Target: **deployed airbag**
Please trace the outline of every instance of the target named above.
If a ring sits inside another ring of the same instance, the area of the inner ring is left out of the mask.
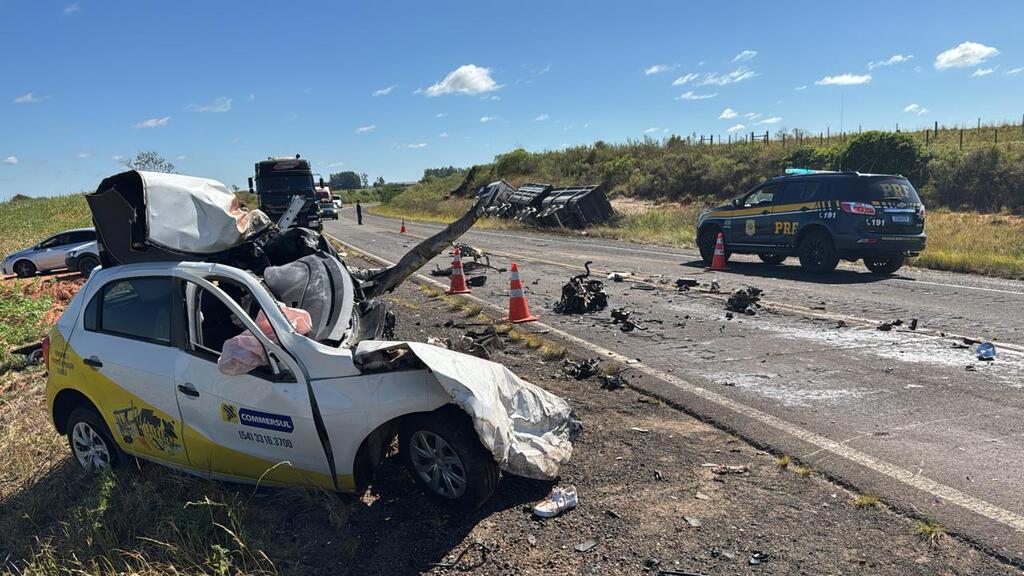
[[[359,344],[355,353],[355,361],[380,350],[407,347],[430,370],[455,404],[469,415],[482,444],[492,453],[499,468],[509,473],[534,479],[549,480],[557,478],[561,466],[571,458],[573,447],[571,439],[581,426],[571,413],[571,408],[565,400],[520,378],[501,364],[419,342],[364,341]]]

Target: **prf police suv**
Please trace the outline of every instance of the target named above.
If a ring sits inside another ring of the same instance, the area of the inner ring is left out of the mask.
[[[707,211],[699,217],[696,241],[704,262],[711,263],[718,234],[723,234],[727,257],[732,254],[756,254],[767,265],[778,265],[790,256],[797,256],[805,269],[818,273],[832,271],[841,259],[851,261],[862,259],[871,273],[890,274],[902,267],[906,257],[916,256],[926,247],[925,208],[912,184],[903,176],[788,169],[785,176],[773,178],[727,204]]]

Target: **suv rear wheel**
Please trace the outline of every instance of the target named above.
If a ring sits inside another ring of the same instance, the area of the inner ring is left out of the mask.
[[[100,265],[97,258],[88,255],[80,258],[77,265],[78,271],[83,277],[88,278],[90,275],[93,269]]]
[[[399,450],[405,466],[418,485],[433,499],[461,511],[468,512],[479,508],[494,492],[500,474],[491,453],[484,448],[465,414],[455,408],[445,408],[432,413],[413,416],[403,422],[399,434]]]
[[[69,443],[72,453],[80,466],[87,471],[94,471],[116,467],[122,462],[123,458],[120,450],[112,438],[108,429],[101,416],[93,409],[89,407],[80,407],[73,410],[69,416],[66,427]]]
[[[895,256],[870,256],[864,258],[864,264],[872,273],[884,275],[892,274],[902,267],[906,258],[900,254]]]
[[[801,266],[811,272],[820,273],[830,272],[835,269],[839,260],[830,236],[823,230],[812,230],[805,235],[800,244],[799,255]]]
[[[771,266],[778,265],[782,263],[786,260],[787,256],[773,253],[759,253],[758,256],[764,264]]]
[[[713,260],[718,234],[722,231],[714,226],[708,226],[701,231],[698,238],[698,246],[701,257],[705,264],[710,266]],[[727,261],[730,253],[726,250],[726,259]]]

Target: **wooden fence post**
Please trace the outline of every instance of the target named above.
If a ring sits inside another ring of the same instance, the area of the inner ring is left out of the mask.
[[[963,149],[963,129],[961,128],[959,132],[959,150],[962,151]]]

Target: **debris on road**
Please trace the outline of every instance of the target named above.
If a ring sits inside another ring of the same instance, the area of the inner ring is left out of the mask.
[[[597,543],[594,539],[589,539],[577,545],[573,548],[579,552],[585,552],[593,548]]]
[[[717,475],[738,474],[744,474],[750,471],[746,465],[730,465],[710,463],[700,465],[703,467],[711,469],[712,473]]]
[[[757,565],[761,564],[769,559],[769,555],[765,552],[757,550],[751,552],[751,554],[748,560],[748,564],[753,565]]]
[[[891,331],[892,328],[901,326],[904,322],[900,319],[894,319],[894,320],[883,322],[877,326],[877,330],[882,331]]]
[[[602,281],[590,278],[591,273],[590,268],[591,261],[587,261],[584,265],[586,272],[572,277],[569,282],[563,286],[560,301],[554,305],[554,312],[562,314],[581,314],[601,310],[607,307],[607,295]]]
[[[533,514],[542,518],[551,518],[559,515],[566,511],[576,507],[578,503],[577,492],[574,484],[564,488],[557,486],[553,487],[550,493],[533,507]]]
[[[632,277],[632,272],[612,272],[607,275],[607,279],[611,280],[614,282],[621,282],[628,278]]]
[[[913,331],[916,331],[918,326],[918,319],[916,318],[912,318],[909,325],[909,329]]]
[[[643,282],[637,282],[632,285],[630,289],[641,290],[645,290],[652,291],[658,289],[655,285]]]
[[[675,285],[678,290],[683,291],[687,291],[691,288],[698,286],[700,284],[695,278],[685,277],[676,280]]]
[[[736,290],[729,298],[726,303],[726,310],[749,315],[754,315],[759,305],[758,303],[764,290],[751,286]]]
[[[986,361],[991,361],[995,359],[996,353],[996,347],[990,342],[985,342],[980,344],[979,344],[975,350],[976,355],[979,360]]]
[[[650,433],[650,430],[648,429],[637,427],[630,427],[629,430],[644,434]]]
[[[572,377],[576,380],[585,380],[599,373],[598,366],[600,362],[600,358],[595,358],[588,360],[584,360],[577,362],[567,359],[564,361],[563,370],[566,374]]]
[[[695,517],[685,516],[684,515],[684,519],[690,527],[701,527],[702,523],[700,519]]]
[[[641,330],[647,330],[647,328],[640,325],[638,320],[634,319],[633,316],[634,312],[624,307],[620,307],[612,310],[611,315],[614,324],[619,324],[621,332],[631,332],[636,329]]]
[[[712,279],[710,283],[710,289],[709,287],[710,292],[715,293],[721,292],[720,291],[720,282],[716,279]]]

